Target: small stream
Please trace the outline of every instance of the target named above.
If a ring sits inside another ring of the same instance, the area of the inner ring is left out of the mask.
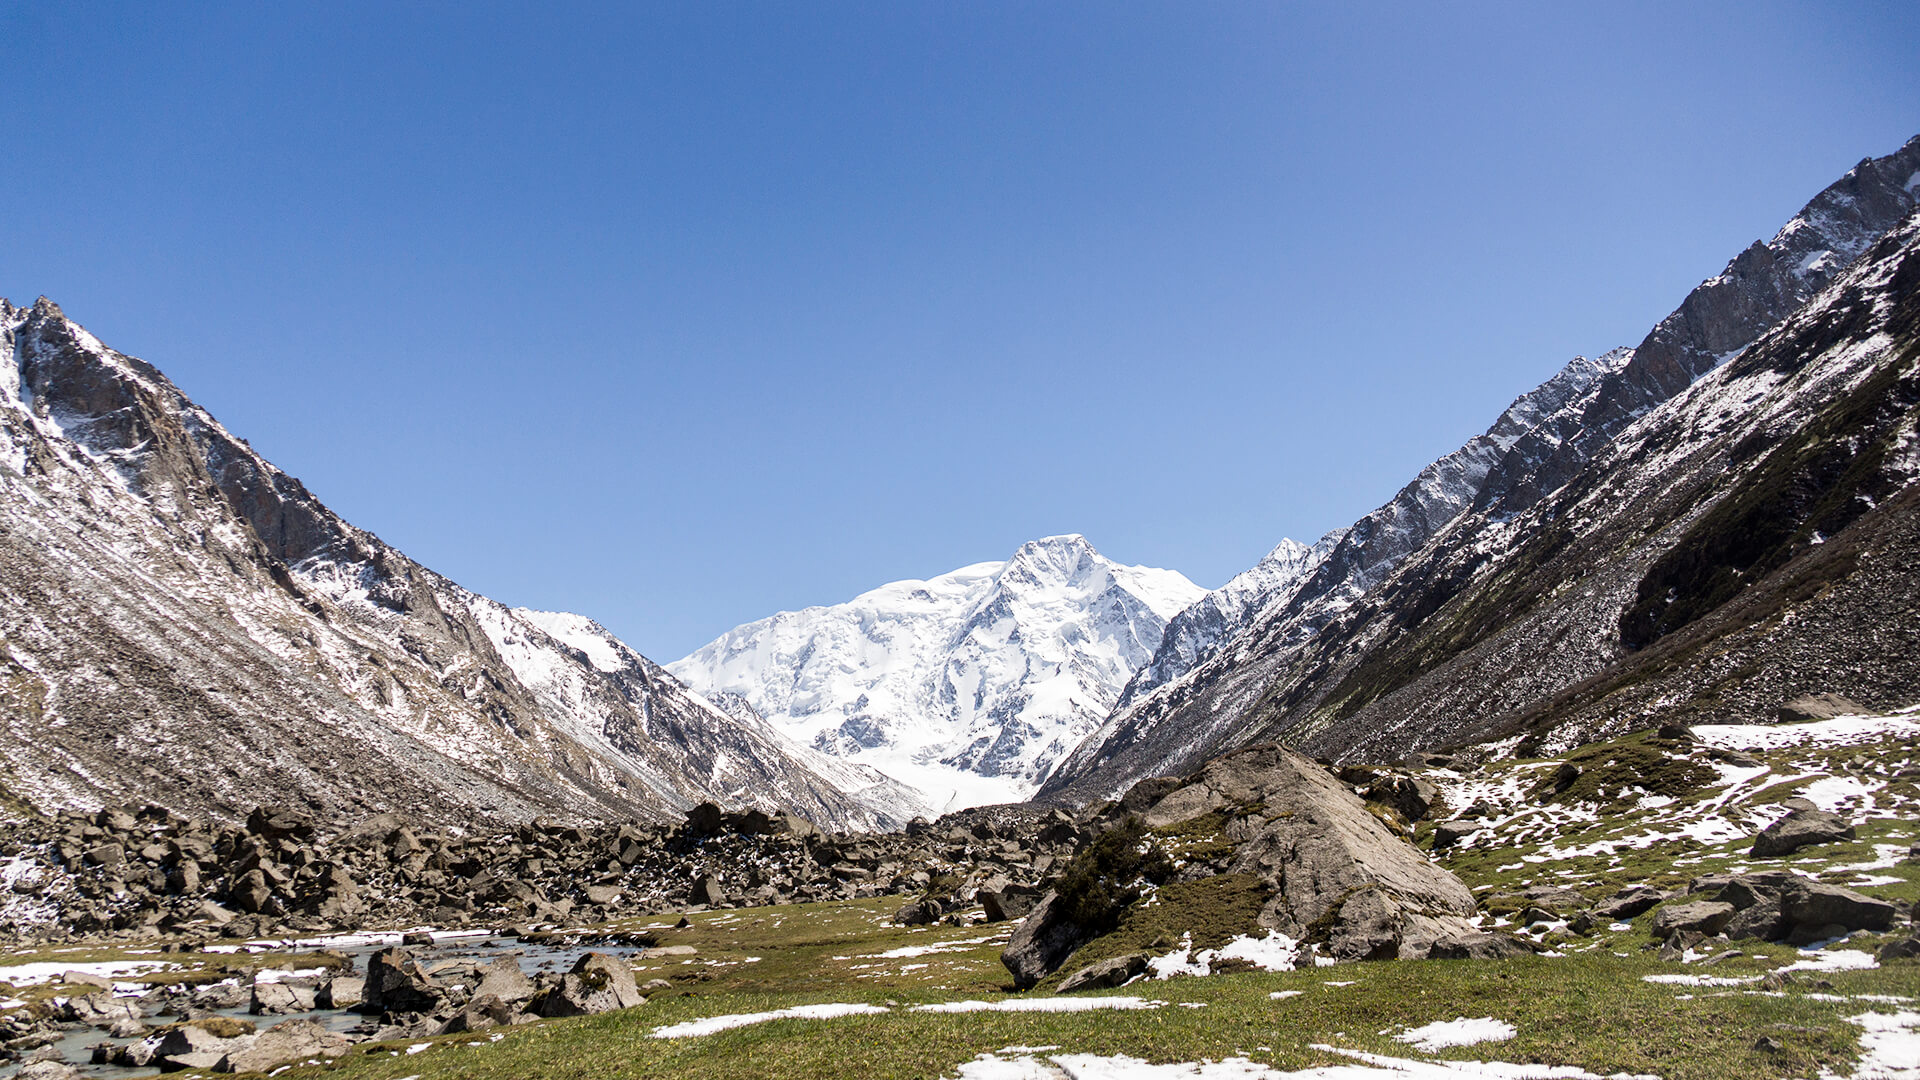
[[[407,947],[429,974],[443,967],[464,963],[483,964],[503,955],[515,956],[526,975],[568,971],[583,953],[598,952],[630,959],[642,951],[640,945],[597,943],[592,935],[529,940],[483,932],[434,932],[434,944]],[[211,947],[202,954],[243,954],[266,959],[279,952],[291,956],[327,949],[350,956],[353,974],[364,975],[370,955],[403,942],[401,932],[395,932]],[[156,1076],[161,1070],[152,1067],[134,1068],[92,1063],[93,1048],[103,1043],[119,1046],[138,1042],[142,1037],[116,1038],[101,1028],[85,1027],[69,1032],[54,1045],[65,1063],[90,1076],[125,1078]],[[252,1016],[245,1001],[238,1006],[205,1011],[254,1023],[260,1031],[288,1020],[305,1019],[344,1034],[378,1019],[358,1012],[326,1009]],[[143,1018],[151,1028],[173,1023],[178,1016],[150,1014]],[[24,1062],[0,1063],[0,1080],[12,1077],[22,1069]],[[129,992],[120,988],[131,984],[116,983],[115,997],[142,997],[146,991]],[[321,969],[279,970],[293,977],[321,974]],[[195,987],[198,992],[216,984]],[[184,1005],[186,999],[170,999]]]

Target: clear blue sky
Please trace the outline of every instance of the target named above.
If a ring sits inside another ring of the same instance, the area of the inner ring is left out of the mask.
[[[1308,540],[1367,511],[1573,355],[1635,342],[1695,284],[1864,156],[1888,153],[1920,129],[1920,7],[1882,4],[704,3],[647,5],[61,4],[0,1],[0,99],[7,126],[0,292],[20,303],[44,292],[114,347],[146,358],[341,513],[463,584],[508,602],[586,612],[663,662],[742,621],[1005,555],[1029,537],[1078,530],[1115,559],[1177,568],[1214,587],[1287,535]]]

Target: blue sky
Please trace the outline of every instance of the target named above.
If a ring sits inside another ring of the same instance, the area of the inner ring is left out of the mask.
[[[344,515],[463,584],[508,602],[589,613],[657,660],[671,660],[739,622],[1006,555],[1024,539],[1077,530],[1117,560],[1171,567],[1214,587],[1287,535],[1307,541],[1366,512],[1572,356],[1635,342],[1692,287],[1852,165],[1920,133],[1920,19],[1911,3],[1555,5],[1110,3],[461,5],[0,3],[0,99],[9,128],[0,296],[49,295],[111,345],[147,359]]]

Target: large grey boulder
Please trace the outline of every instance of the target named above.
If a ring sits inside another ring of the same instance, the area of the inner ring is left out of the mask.
[[[524,973],[515,957],[504,955],[476,969],[480,980],[473,992],[474,999],[491,996],[509,1004],[520,1005],[530,1001],[535,995],[536,989],[533,983]]]
[[[1016,927],[1001,957],[1002,963],[1014,977],[1016,987],[1023,989],[1030,987],[1062,965],[1070,955],[1092,937],[1088,930],[1064,917],[1064,904],[1056,891],[1050,890]]]
[[[1316,762],[1284,747],[1266,743],[1216,758],[1183,782],[1143,781],[1121,803],[1146,804],[1139,817],[1147,828],[1174,826],[1223,810],[1230,819],[1225,832],[1235,845],[1231,854],[1216,864],[1181,871],[1186,877],[1214,872],[1251,875],[1267,884],[1272,896],[1256,917],[1259,927],[1323,945],[1333,958],[1347,960],[1425,957],[1437,939],[1474,932],[1475,901],[1466,886],[1384,825],[1348,787]],[[1097,931],[1069,920],[1060,894],[1051,890],[1017,927],[1001,959],[1023,989],[1058,968]]]
[[[217,1072],[265,1072],[282,1065],[313,1059],[331,1059],[345,1055],[354,1044],[352,1040],[309,1019],[295,1019],[282,1022],[253,1037],[248,1045],[228,1052],[212,1068]]]
[[[635,1007],[645,1002],[636,985],[630,965],[622,958],[590,951],[581,956],[569,973],[562,976],[558,983],[535,1000],[532,1011],[543,1017],[579,1016]]]
[[[1821,810],[1806,800],[1796,799],[1788,803],[1790,813],[1765,828],[1756,838],[1750,853],[1756,857],[1777,857],[1790,854],[1805,846],[1855,840],[1855,828],[1845,818]]]
[[[1732,904],[1708,900],[1701,900],[1661,908],[1652,921],[1652,930],[1656,937],[1665,938],[1678,931],[1690,931],[1708,935],[1717,934],[1727,927],[1737,912]]]
[[[1149,958],[1145,953],[1134,953],[1098,962],[1082,968],[1066,976],[1055,991],[1063,994],[1088,989],[1119,987],[1147,970]]]
[[[1237,751],[1206,764],[1188,783],[1159,800],[1142,817],[1151,828],[1174,825],[1226,808],[1262,807],[1246,818],[1247,839],[1239,843],[1226,872],[1251,874],[1266,881],[1276,893],[1259,915],[1260,925],[1303,941],[1323,941],[1335,959],[1419,958],[1441,937],[1471,931],[1476,905],[1468,888],[1380,822],[1343,783],[1311,759],[1281,746],[1268,744]]]
[[[255,1015],[280,1015],[313,1011],[316,1007],[316,986],[312,983],[300,980],[286,980],[277,982],[253,983],[248,1012]]]
[[[357,1010],[368,1013],[401,1012],[431,1013],[442,999],[442,991],[419,966],[411,954],[405,948],[391,947],[374,954],[368,961],[362,1001]]]
[[[1894,904],[1841,887],[1806,879],[1797,879],[1781,892],[1781,907],[1787,918],[1797,925],[1816,929],[1836,925],[1848,931],[1862,930],[1883,931],[1891,926],[1898,910]]]
[[[165,1072],[189,1069],[213,1070],[230,1054],[245,1051],[258,1036],[250,1033],[226,1037],[216,1035],[198,1024],[190,1022],[171,1027],[149,1040],[151,1044],[150,1064]]]

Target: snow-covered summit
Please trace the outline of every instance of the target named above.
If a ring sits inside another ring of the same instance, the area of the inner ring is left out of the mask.
[[[1082,535],[1070,534],[1029,541],[1003,562],[976,563],[933,578],[890,582],[842,604],[785,612],[731,630],[668,669],[699,693],[740,696],[778,729],[829,754],[874,767],[925,792],[939,810],[1024,798],[1047,768],[1104,718],[1133,673],[1153,656],[1168,620],[1205,593],[1176,571],[1118,564],[1104,557]]]

